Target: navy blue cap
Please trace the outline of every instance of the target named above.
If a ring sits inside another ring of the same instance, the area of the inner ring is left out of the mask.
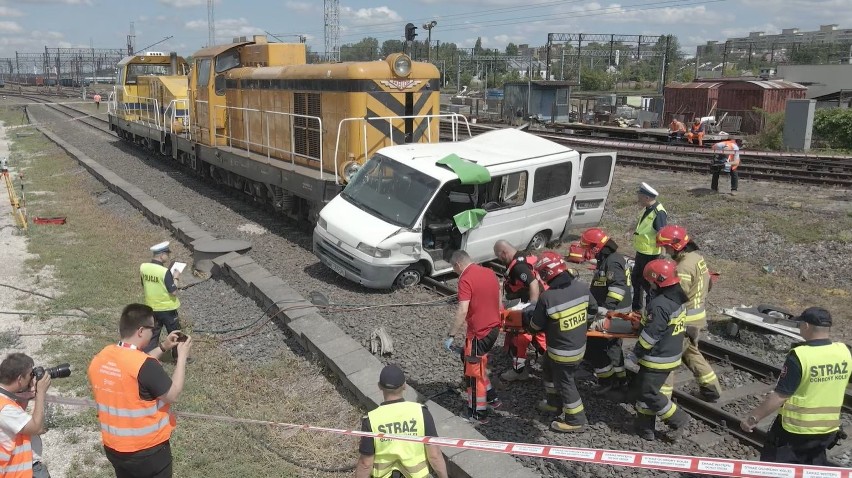
[[[380,373],[379,382],[380,387],[387,389],[395,389],[400,387],[405,384],[405,377],[401,368],[394,364],[391,364],[384,367]]]
[[[802,312],[800,316],[793,318],[799,322],[805,322],[816,326],[825,327],[830,327],[832,324],[832,319],[830,313],[825,309],[817,307],[810,307]]]

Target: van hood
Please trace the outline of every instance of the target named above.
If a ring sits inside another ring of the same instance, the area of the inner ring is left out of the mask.
[[[332,235],[354,248],[361,242],[371,246],[376,247],[383,241],[400,230],[399,226],[391,224],[359,208],[338,195],[321,210],[320,217],[326,221],[327,231]]]

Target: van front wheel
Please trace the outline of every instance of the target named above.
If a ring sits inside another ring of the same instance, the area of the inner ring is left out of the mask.
[[[550,237],[549,231],[540,231],[533,236],[530,241],[527,249],[531,251],[539,251],[543,250],[546,246]]]
[[[414,264],[402,271],[397,277],[394,282],[394,287],[400,289],[412,287],[420,283],[424,273],[424,269],[422,265],[418,264]]]

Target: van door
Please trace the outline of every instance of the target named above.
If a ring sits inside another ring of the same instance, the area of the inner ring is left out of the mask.
[[[579,187],[576,193],[572,207],[570,222],[572,226],[589,227],[598,225],[602,217],[611,186],[616,158],[616,152],[596,153],[582,154],[580,160],[580,168]]]
[[[523,240],[525,222],[527,218],[523,207],[526,201],[528,185],[528,175],[527,170],[501,174],[493,176],[490,182],[479,186],[478,206],[488,212],[478,225],[463,234],[463,249],[477,262],[482,262],[494,258],[493,245],[498,239],[504,239],[515,245]]]

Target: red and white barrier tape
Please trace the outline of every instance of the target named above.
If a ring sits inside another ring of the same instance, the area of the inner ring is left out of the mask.
[[[576,462],[580,462],[717,476],[756,478],[852,478],[852,468],[840,468],[787,464],[720,458],[701,457],[627,451],[570,447],[524,443],[439,437],[420,437],[377,433],[250,419],[186,412],[176,412],[176,416],[222,422],[269,426],[360,437],[383,438],[463,449]],[[46,399],[49,403],[95,408],[93,400],[51,396]]]

